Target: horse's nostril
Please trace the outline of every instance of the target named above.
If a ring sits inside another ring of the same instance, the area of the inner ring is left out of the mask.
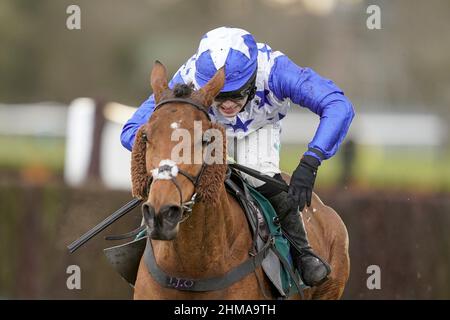
[[[172,222],[178,222],[181,217],[181,207],[177,205],[168,205],[170,206],[165,206],[160,209],[160,214],[163,218],[168,220]]]
[[[150,204],[146,203],[145,202],[142,206],[142,210],[143,216],[145,220],[147,223],[153,220],[155,215],[154,210],[154,209]]]

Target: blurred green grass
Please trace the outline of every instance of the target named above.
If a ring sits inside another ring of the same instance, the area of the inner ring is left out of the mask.
[[[368,187],[394,189],[410,189],[419,191],[450,192],[450,151],[445,152],[430,148],[405,147],[395,148],[365,146],[357,145],[353,176],[355,184],[362,187]],[[342,170],[342,154],[341,150],[332,158],[324,161],[319,169],[316,186],[323,187],[330,187],[338,184]],[[283,171],[290,173],[295,169],[302,153],[306,150],[306,146],[282,145],[280,165]]]
[[[10,170],[19,170],[26,167],[33,166],[39,166],[44,167],[56,173],[60,172],[62,173],[64,165],[65,143],[65,138],[41,137],[17,136],[0,136],[0,168]]]
[[[354,169],[354,179],[352,183],[362,187],[384,189],[408,189],[420,191],[443,192],[450,192],[450,151],[439,152],[435,149],[401,148],[381,148],[357,145]],[[62,174],[64,166],[65,143],[64,138],[36,137],[0,136],[0,169],[13,170],[20,170],[27,167],[44,167],[57,174]],[[319,170],[316,187],[331,187],[339,184],[342,167],[342,148],[334,157],[323,162]],[[290,174],[296,168],[300,156],[306,149],[306,145],[283,145],[281,151],[281,158],[280,165],[282,170]]]

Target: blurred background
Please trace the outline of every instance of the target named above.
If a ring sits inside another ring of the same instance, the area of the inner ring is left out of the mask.
[[[103,240],[103,235],[128,231],[140,224],[140,212],[136,209],[71,256],[65,248],[68,244],[131,199],[129,175],[129,153],[120,145],[119,136],[122,124],[150,94],[149,72],[155,59],[161,60],[172,74],[196,51],[200,37],[209,30],[224,25],[239,27],[252,32],[256,39],[286,54],[299,65],[309,67],[338,84],[354,104],[356,116],[345,142],[336,156],[324,162],[319,171],[315,192],[339,213],[347,226],[350,242],[351,272],[344,299],[450,299],[450,143],[449,139],[450,101],[450,2],[445,0],[364,1],[360,0],[132,0],[61,1],[1,0],[0,9],[0,299],[130,299],[133,291],[107,263],[101,249],[114,245]],[[318,118],[306,109],[294,106],[283,122],[282,170],[292,173],[318,125]],[[68,30],[66,8],[73,3],[81,8],[81,30]],[[81,290],[69,290],[66,285],[68,265],[81,267]],[[366,23],[370,15],[365,11],[374,3],[381,9],[381,29],[370,30]],[[382,288],[370,290],[367,286],[370,265],[380,266]]]

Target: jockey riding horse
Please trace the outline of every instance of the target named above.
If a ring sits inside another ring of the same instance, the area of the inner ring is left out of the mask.
[[[279,51],[273,51],[267,44],[257,43],[251,33],[238,28],[220,27],[205,34],[202,38],[197,51],[175,74],[169,84],[171,90],[177,83],[192,84],[196,90],[205,85],[221,67],[225,67],[225,84],[219,95],[215,99],[209,111],[211,119],[223,125],[226,131],[229,155],[238,163],[259,171],[284,183],[279,166],[281,120],[286,116],[292,102],[308,109],[320,117],[320,123],[313,139],[309,144],[292,176],[288,192],[283,191],[243,173],[243,178],[269,200],[277,213],[282,228],[293,244],[291,251],[294,263],[306,285],[316,286],[322,283],[331,271],[330,266],[313,252],[308,240],[301,212],[311,205],[312,192],[319,167],[323,161],[333,156],[344,139],[354,116],[353,106],[342,90],[331,81],[322,77],[310,68],[300,67]],[[139,108],[123,127],[121,141],[124,147],[131,151],[139,128],[149,120],[155,107],[155,101],[153,93]]]

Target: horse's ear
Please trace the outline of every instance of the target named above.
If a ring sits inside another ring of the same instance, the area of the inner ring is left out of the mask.
[[[212,104],[214,98],[219,94],[221,89],[223,88],[225,81],[225,72],[224,67],[221,67],[209,81],[206,85],[202,87],[199,91],[203,99],[203,104],[208,107]]]
[[[151,76],[151,86],[154,94],[155,100],[157,104],[160,100],[164,91],[168,89],[167,75],[167,71],[165,67],[162,63],[157,60],[156,60],[152,69]]]

